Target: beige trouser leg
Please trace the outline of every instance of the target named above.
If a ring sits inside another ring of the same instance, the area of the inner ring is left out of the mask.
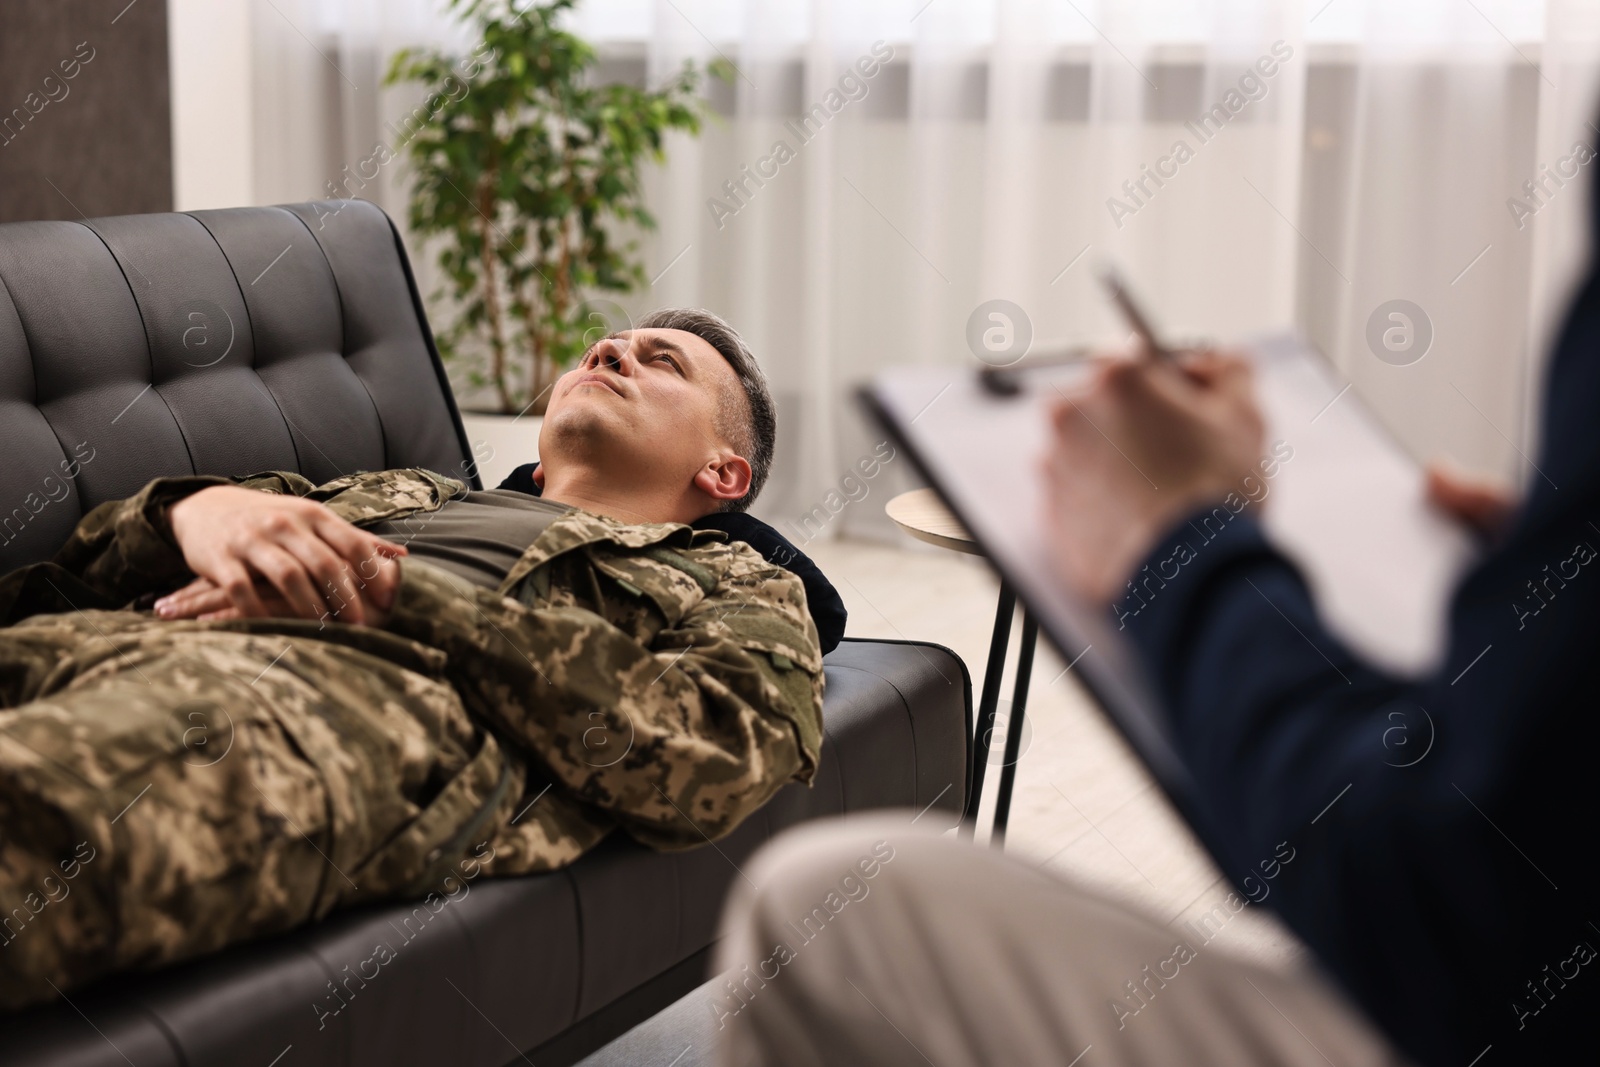
[[[1116,1064],[1339,1065],[1397,1064],[1404,1061],[1342,997],[1310,972],[1284,973],[1231,958],[1186,929],[1170,928],[992,850],[927,833],[898,813],[859,816],[817,824],[788,833],[747,864],[726,916],[718,964],[729,980],[712,1010],[726,1031],[721,1045],[727,1065],[840,1065],[1105,1067]]]

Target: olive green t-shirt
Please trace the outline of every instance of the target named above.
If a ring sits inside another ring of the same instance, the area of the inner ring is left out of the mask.
[[[447,502],[438,511],[370,524],[364,528],[382,538],[407,546],[411,557],[426,561],[479,586],[496,589],[522,554],[553,521],[572,510],[570,506],[512,490],[474,490],[464,498]]]

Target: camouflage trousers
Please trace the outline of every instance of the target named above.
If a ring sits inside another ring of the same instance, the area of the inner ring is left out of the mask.
[[[0,631],[0,1007],[13,1008],[53,997],[111,971],[160,965],[311,921],[349,903],[421,891],[504,825],[522,796],[527,769],[470,720],[457,693],[441,676],[443,654],[379,631],[341,626],[319,635],[313,622],[171,623],[127,610],[38,616]]]

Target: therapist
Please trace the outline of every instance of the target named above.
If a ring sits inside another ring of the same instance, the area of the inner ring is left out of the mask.
[[[719,963],[734,970],[774,960],[723,1016],[729,1064],[1098,1065],[1121,1064],[1498,1064],[1594,1062],[1600,1030],[1600,897],[1596,859],[1600,681],[1600,281],[1592,271],[1573,302],[1550,367],[1530,496],[1500,523],[1496,497],[1434,475],[1434,497],[1500,537],[1453,594],[1446,662],[1428,679],[1397,678],[1360,659],[1322,624],[1303,576],[1264,538],[1252,505],[1200,534],[1202,520],[1258,476],[1265,442],[1246,364],[1225,354],[1200,353],[1177,365],[1139,357],[1106,362],[1083,390],[1055,408],[1055,447],[1044,472],[1060,580],[1118,613],[1160,690],[1177,744],[1197,784],[1199,819],[1235,889],[1199,925],[1169,926],[987,849],[919,832],[905,818],[861,817],[796,830],[757,856],[730,910]],[[1264,899],[1313,950],[1320,971],[1270,969],[1228,957],[1209,944],[1210,931],[1248,899]],[[801,943],[792,927],[847,878],[860,887],[824,931]],[[1151,574],[1153,594],[1122,604],[1129,580]],[[1401,750],[1395,728],[1417,744]]]

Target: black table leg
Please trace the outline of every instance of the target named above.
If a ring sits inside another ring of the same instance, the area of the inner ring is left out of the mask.
[[[1020,748],[1038,628],[1035,619],[1024,609],[1022,637],[1010,711],[1003,765],[997,797],[990,843],[994,847],[1003,847],[1018,762],[1021,755]]]
[[[975,727],[972,749],[972,763],[969,774],[969,789],[961,832],[962,836],[971,837],[975,830],[986,770],[1015,605],[1015,592],[1002,582]]]

